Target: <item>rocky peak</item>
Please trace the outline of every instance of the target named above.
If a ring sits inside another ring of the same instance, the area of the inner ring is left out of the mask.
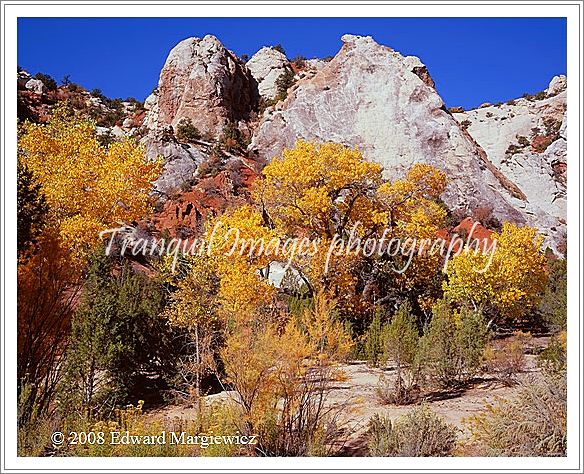
[[[203,133],[217,136],[228,122],[235,122],[248,119],[257,102],[257,83],[245,65],[231,52],[224,47],[215,36],[208,35],[203,38],[189,38],[182,41],[172,49],[161,72],[156,96],[149,98],[149,112],[145,122],[152,128],[163,128],[167,126],[176,126],[181,119],[186,118],[190,119],[193,125]]]
[[[268,160],[280,154],[283,148],[293,146],[298,138],[318,142],[331,141],[359,147],[366,159],[383,164],[385,176],[393,179],[403,175],[415,162],[426,162],[446,171],[450,179],[444,200],[451,208],[470,211],[487,203],[493,206],[496,218],[525,223],[525,217],[502,196],[512,190],[520,195],[496,170],[479,148],[446,109],[442,100],[436,91],[423,63],[416,57],[405,57],[388,47],[378,44],[370,37],[346,35],[341,38],[344,44],[338,54],[312,77],[299,80],[283,102],[263,118],[253,137],[251,147],[261,158]]]
[[[256,53],[252,57],[246,64],[251,73],[258,84],[259,95],[266,99],[273,99],[276,97],[278,90],[277,82],[281,75],[292,70],[288,60],[283,53],[271,47],[263,47]]]

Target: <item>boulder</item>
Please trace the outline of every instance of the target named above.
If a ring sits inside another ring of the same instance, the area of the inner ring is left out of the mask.
[[[546,91],[547,96],[553,96],[559,94],[567,89],[567,79],[565,75],[561,75],[557,76],[554,76],[550,82]]]
[[[45,86],[41,80],[32,78],[27,81],[25,85],[25,88],[32,91],[33,92],[40,95],[41,93],[42,95],[45,90]]]

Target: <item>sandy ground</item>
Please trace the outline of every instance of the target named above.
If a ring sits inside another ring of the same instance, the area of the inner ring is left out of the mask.
[[[413,409],[412,405],[401,406],[383,403],[377,395],[378,379],[383,375],[389,382],[393,380],[395,371],[391,368],[385,369],[368,367],[364,361],[341,365],[344,375],[341,380],[333,381],[331,390],[327,395],[327,404],[339,409],[338,423],[346,427],[346,434],[341,454],[351,456],[366,455],[366,444],[364,437],[369,419],[376,413],[394,418],[404,414]],[[520,387],[516,384],[510,386],[504,384],[488,373],[463,390],[455,392],[437,393],[422,397],[432,410],[460,429],[459,440],[463,441],[470,436],[464,420],[483,409],[486,403],[492,402],[498,398],[509,399],[515,396]],[[196,408],[185,406],[169,406],[149,413],[158,420],[193,419],[196,413]],[[517,381],[528,381],[537,375],[536,356],[532,354],[526,354],[524,371],[516,376]],[[235,392],[225,392],[205,397],[207,402],[213,402],[223,399],[235,399]],[[539,338],[530,349],[545,347],[548,338]]]

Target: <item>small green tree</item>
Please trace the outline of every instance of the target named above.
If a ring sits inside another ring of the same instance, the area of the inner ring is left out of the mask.
[[[288,93],[288,89],[295,83],[293,70],[287,69],[277,78],[276,82],[276,86],[277,90],[275,100],[280,101],[286,99]]]
[[[150,372],[163,377],[170,374],[175,352],[171,343],[172,334],[165,320],[159,316],[163,302],[162,288],[156,282],[134,273],[128,264],[114,269],[111,259],[101,250],[92,257],[87,281],[79,308],[73,318],[68,349],[65,358],[65,375],[61,390],[62,398],[84,415],[89,415],[128,401],[129,394],[136,395],[144,373]]]
[[[39,72],[33,76],[36,79],[40,80],[45,85],[46,89],[50,91],[52,90],[56,90],[58,86],[56,81],[50,75]]]
[[[387,329],[386,346],[386,353],[396,366],[396,373],[394,399],[394,403],[406,403],[411,401],[411,394],[412,390],[416,384],[418,372],[417,368],[419,339],[420,339],[415,318],[411,312],[411,307],[409,303],[405,302],[399,308],[394,315]]]
[[[364,336],[363,354],[369,365],[374,367],[378,366],[384,360],[386,360],[385,352],[386,348],[386,329],[382,323],[380,313],[376,312],[369,327]]]
[[[284,50],[283,46],[279,43],[272,47],[272,49],[273,49],[280,52],[281,53],[285,55],[286,55],[285,48]]]
[[[24,256],[25,252],[30,246],[34,244],[45,223],[45,219],[49,209],[40,184],[34,178],[33,174],[23,162],[20,158],[17,162],[17,249],[19,258]]]
[[[551,331],[556,332],[566,329],[567,321],[567,266],[566,259],[548,258],[549,279],[544,294],[538,308],[538,311],[547,326]]]
[[[201,139],[201,134],[199,130],[193,125],[190,118],[183,117],[177,125],[176,130],[176,137],[179,141],[184,142],[190,142]]]
[[[245,135],[238,127],[236,123],[232,122],[228,122],[223,128],[219,141],[221,145],[225,150],[230,151],[237,149],[245,149],[250,142],[250,138]]]
[[[435,304],[432,311],[432,318],[420,342],[420,356],[423,363],[423,372],[431,383],[436,383],[443,388],[467,382],[474,376],[482,363],[484,351],[488,340],[488,330],[484,318],[480,312],[464,307],[457,311],[451,307],[449,301],[442,299]]]

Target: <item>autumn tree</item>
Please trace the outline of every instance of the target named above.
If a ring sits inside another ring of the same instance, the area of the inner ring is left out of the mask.
[[[63,248],[57,235],[53,232],[46,230],[39,235],[35,251],[26,261],[20,263],[17,268],[18,297],[17,302],[18,325],[17,338],[17,369],[19,394],[25,393],[27,397],[21,397],[19,426],[27,422],[35,405],[38,413],[43,413],[48,409],[62,374],[60,362],[66,347],[72,313],[79,289],[80,277],[74,266],[67,249]]]
[[[159,163],[147,163],[143,151],[134,141],[127,140],[105,148],[99,145],[93,123],[73,116],[64,106],[57,109],[46,124],[24,123],[19,129],[18,137],[19,183],[18,209],[20,250],[34,242],[34,255],[26,261],[20,260],[18,268],[18,366],[19,390],[27,384],[34,388],[26,391],[30,396],[21,412],[27,418],[32,399],[43,410],[47,409],[62,374],[62,359],[70,326],[71,318],[81,284],[86,257],[99,241],[99,231],[126,221],[137,219],[147,214],[151,205],[149,194],[159,169]]]
[[[445,295],[458,303],[468,302],[478,308],[482,308],[496,315],[518,319],[525,317],[539,303],[547,281],[546,260],[542,250],[543,237],[538,235],[536,229],[526,226],[518,226],[505,222],[500,234],[494,233],[491,238],[495,241],[494,251],[477,251],[473,248],[467,248],[459,255],[452,258],[448,263],[447,269],[448,281],[444,283]]]
[[[212,247],[210,251],[215,260],[215,267],[219,281],[218,297],[223,317],[226,321],[241,317],[251,317],[269,306],[275,295],[275,290],[265,277],[265,271],[271,260],[273,252],[270,248],[270,242],[276,242],[276,232],[264,225],[261,213],[255,208],[249,205],[245,205],[236,209],[230,210],[209,224],[207,233],[214,232],[215,237],[211,243]]]
[[[219,316],[219,300],[217,294],[219,290],[219,280],[212,259],[194,255],[185,258],[184,269],[184,275],[179,275],[170,281],[177,287],[170,295],[169,302],[163,314],[173,326],[186,329],[190,337],[185,338],[184,347],[180,352],[186,355],[178,363],[182,383],[179,386],[186,386],[183,392],[187,397],[193,394],[196,398],[201,395],[201,386],[204,375],[214,369],[215,354],[220,337],[219,333],[222,328],[222,322]]]
[[[404,268],[409,257],[402,252],[387,253],[387,241],[391,239],[422,238],[435,238],[436,232],[444,223],[446,212],[437,200],[446,187],[446,174],[429,165],[415,164],[405,177],[388,184],[382,178],[380,165],[365,161],[358,150],[332,143],[320,145],[299,141],[294,149],[284,150],[281,158],[276,158],[263,169],[263,180],[258,180],[253,195],[260,205],[265,224],[283,236],[289,237],[319,239],[318,250],[307,258],[299,258],[292,263],[306,278],[311,289],[321,287],[331,292],[347,312],[365,314],[376,304],[401,303],[406,293],[416,291],[416,303],[429,305],[440,293],[439,269],[442,262],[440,256],[423,252],[414,256],[411,267],[401,274],[394,270]],[[380,240],[385,237],[385,246],[371,256],[364,256],[357,246],[369,238]],[[330,253],[331,243],[334,251]]]
[[[19,153],[24,164],[32,173],[40,185],[50,210],[48,217],[59,229],[60,236],[78,257],[83,257],[99,242],[99,232],[122,222],[131,222],[147,215],[153,207],[149,195],[160,168],[160,163],[148,162],[144,156],[144,150],[132,138],[117,142],[108,147],[101,146],[96,135],[94,122],[74,117],[64,106],[56,110],[46,124],[23,123],[18,140]]]
[[[359,151],[335,143],[326,143],[319,146],[309,142],[299,141],[295,148],[284,150],[281,158],[275,158],[263,171],[264,179],[258,182],[254,195],[266,211],[270,220],[276,226],[293,235],[300,233],[315,237],[323,236],[331,240],[335,233],[343,235],[356,223],[371,224],[377,219],[377,224],[383,224],[383,213],[375,214],[372,199],[377,188],[382,182],[380,165],[364,161]]]
[[[330,387],[330,383],[338,373],[337,363],[347,356],[351,348],[351,340],[338,319],[334,310],[335,302],[320,292],[315,297],[315,305],[305,310],[300,318],[289,318],[280,329],[278,323],[264,323],[262,318],[249,320],[238,318],[238,325],[229,330],[223,347],[220,352],[225,366],[225,380],[238,394],[237,399],[242,409],[242,417],[235,422],[242,433],[259,433],[260,453],[272,455],[291,455],[322,454],[326,440],[325,423],[331,421],[334,409],[325,405],[325,396]]]
[[[364,290],[379,291],[379,280],[385,288],[385,294],[378,297],[377,304],[384,302],[402,303],[406,294],[410,302],[429,312],[431,306],[441,295],[442,268],[443,258],[439,253],[430,253],[428,242],[434,242],[440,229],[445,225],[447,213],[439,198],[446,188],[447,178],[445,173],[428,164],[416,163],[407,173],[405,178],[382,184],[378,190],[378,197],[387,216],[386,227],[392,231],[390,237],[398,238],[406,251],[389,257],[384,257],[372,274],[375,278],[370,279]],[[410,256],[407,251],[412,242],[416,242],[418,246],[412,249],[414,257],[408,264]],[[396,269],[406,269],[402,273]]]

